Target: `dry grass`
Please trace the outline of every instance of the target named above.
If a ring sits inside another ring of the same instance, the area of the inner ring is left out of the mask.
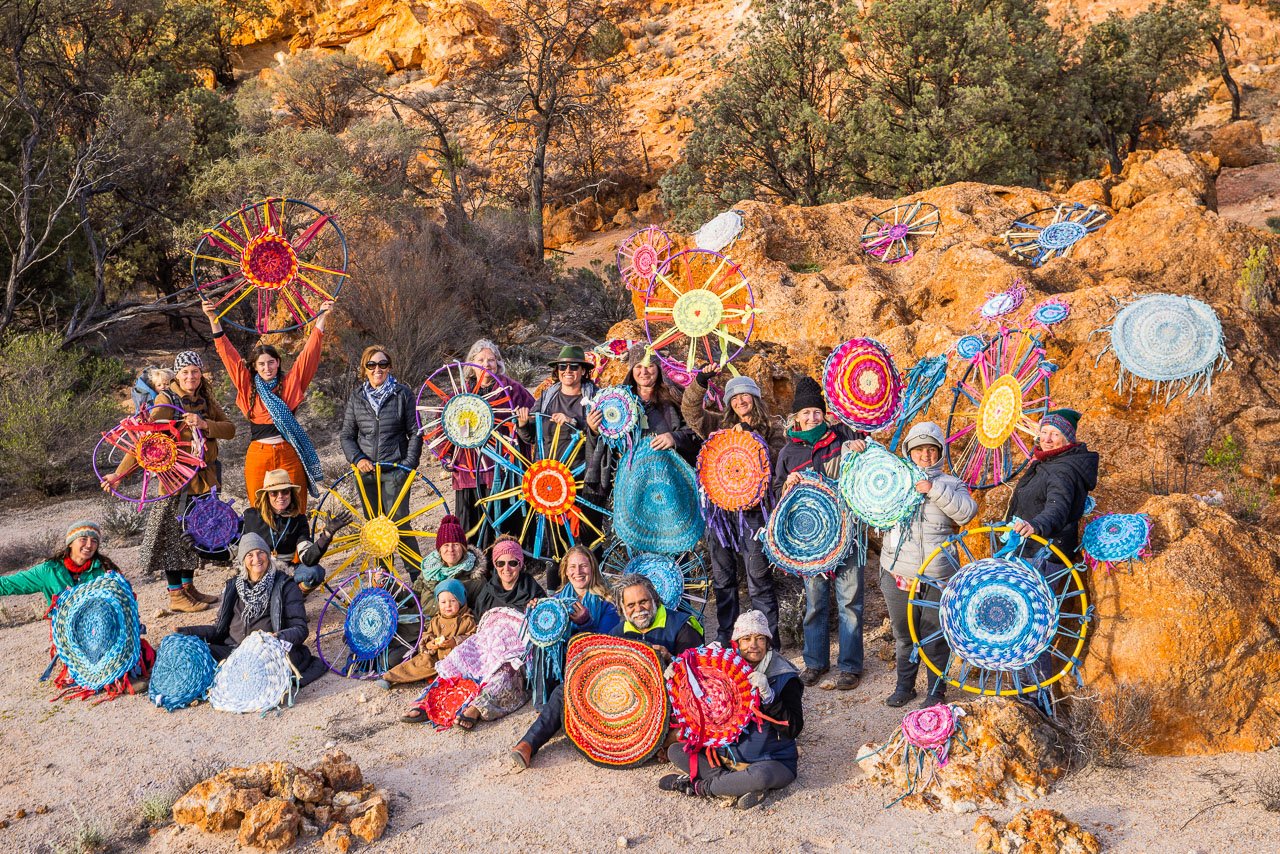
[[[1069,710],[1064,721],[1069,742],[1070,760],[1073,768],[1081,769],[1092,765],[1111,768],[1126,767],[1134,753],[1140,752],[1152,739],[1150,716],[1154,700],[1148,689],[1122,683],[1108,692],[1077,693],[1071,696]]]

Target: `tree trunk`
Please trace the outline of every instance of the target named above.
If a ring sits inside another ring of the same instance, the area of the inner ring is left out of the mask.
[[[540,263],[545,251],[543,209],[545,178],[545,165],[550,133],[550,122],[544,122],[538,131],[529,169],[529,198],[528,227],[529,239],[537,259]]]
[[[1218,57],[1219,73],[1230,95],[1232,107],[1231,112],[1231,121],[1238,121],[1241,116],[1241,93],[1239,87],[1230,72],[1225,50],[1225,40],[1226,34],[1225,29],[1210,35],[1209,39],[1214,47]]]

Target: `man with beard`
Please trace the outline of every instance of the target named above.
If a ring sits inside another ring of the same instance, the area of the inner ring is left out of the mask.
[[[704,637],[701,628],[690,614],[666,610],[650,580],[636,573],[623,576],[615,590],[615,604],[624,621],[611,632],[616,636],[648,644],[653,648],[664,667],[685,650],[703,645]],[[510,762],[516,771],[522,771],[529,767],[533,757],[542,746],[562,729],[564,716],[564,702],[563,684],[552,691],[537,718],[520,741],[507,754]]]

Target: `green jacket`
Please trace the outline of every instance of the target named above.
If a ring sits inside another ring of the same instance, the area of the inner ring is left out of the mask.
[[[52,604],[54,598],[73,585],[90,581],[105,574],[100,558],[95,557],[88,568],[75,575],[68,571],[61,559],[52,558],[25,570],[0,577],[0,596],[41,593],[45,596],[47,603]]]

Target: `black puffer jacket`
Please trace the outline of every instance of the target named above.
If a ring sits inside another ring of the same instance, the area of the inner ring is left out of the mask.
[[[355,464],[361,460],[373,462],[398,463],[414,470],[418,465],[422,447],[422,439],[417,433],[417,427],[414,397],[410,389],[397,381],[396,388],[376,414],[360,387],[347,400],[341,433],[341,442],[344,454],[349,463]]]
[[[1099,455],[1079,444],[1056,456],[1032,462],[1017,483],[1010,501],[1009,517],[1016,516],[1030,523],[1037,534],[1049,540],[1074,561],[1078,560],[1079,522],[1084,513],[1085,502],[1089,492],[1097,486]]]

